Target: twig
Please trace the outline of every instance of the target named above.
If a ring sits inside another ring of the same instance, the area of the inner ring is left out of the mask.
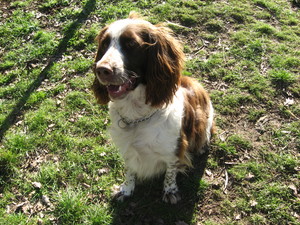
[[[224,162],[225,165],[236,165],[240,163],[237,162]]]
[[[191,28],[175,23],[167,20],[166,19],[167,24],[168,24],[182,28],[189,29]]]
[[[225,182],[223,190],[224,194],[226,194],[226,192],[228,184],[228,173],[226,169],[225,170]]]

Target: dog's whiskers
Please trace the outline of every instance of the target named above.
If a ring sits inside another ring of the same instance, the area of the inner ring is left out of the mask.
[[[139,75],[133,71],[125,69],[125,70],[121,77],[122,81],[130,81],[128,82],[132,83],[132,79],[130,78],[139,78]]]

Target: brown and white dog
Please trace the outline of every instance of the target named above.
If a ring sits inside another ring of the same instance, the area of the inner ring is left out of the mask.
[[[117,21],[105,27],[97,36],[98,46],[94,67],[95,78],[92,88],[99,104],[109,104],[109,112],[112,123],[110,129],[111,136],[125,161],[126,179],[120,188],[118,199],[122,200],[133,193],[136,179],[145,179],[165,172],[163,201],[173,204],[180,200],[176,179],[177,173],[187,166],[191,166],[191,152],[203,153],[205,146],[209,143],[214,126],[213,117],[213,108],[208,94],[196,80],[182,75],[184,60],[184,55],[180,45],[175,39],[169,29],[162,25],[154,25],[140,18],[135,14],[130,14],[129,18]]]

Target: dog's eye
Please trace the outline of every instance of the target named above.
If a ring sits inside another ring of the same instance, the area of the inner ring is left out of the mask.
[[[103,40],[100,47],[101,47],[102,50],[105,51],[108,49],[110,42],[110,40],[111,39],[107,38]]]
[[[139,45],[139,44],[135,39],[131,38],[125,38],[121,39],[121,45],[122,45],[124,49],[128,50],[132,50],[138,47]]]
[[[126,46],[126,48],[130,49],[135,48],[138,44],[134,39],[130,39],[128,40],[127,40],[125,44]]]

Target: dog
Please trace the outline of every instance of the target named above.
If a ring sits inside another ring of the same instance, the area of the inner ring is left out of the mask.
[[[133,194],[136,179],[142,180],[165,173],[163,188],[163,201],[168,203],[175,204],[181,199],[176,181],[176,174],[191,166],[191,156],[193,152],[203,153],[208,145],[214,130],[214,110],[209,95],[195,79],[182,75],[184,63],[184,54],[181,46],[169,28],[161,24],[154,25],[143,19],[135,13],[131,13],[128,18],[116,21],[103,28],[96,38],[98,47],[93,68],[95,76],[92,89],[99,104],[108,104],[111,121],[110,134],[113,141],[119,149],[125,163],[125,181],[120,187],[120,191],[117,195],[117,199],[121,200]]]

